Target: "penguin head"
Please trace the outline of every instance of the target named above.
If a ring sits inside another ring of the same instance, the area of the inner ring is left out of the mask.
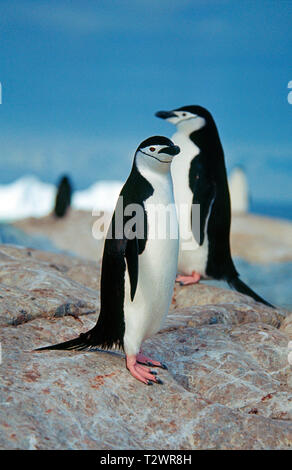
[[[209,123],[213,123],[213,118],[207,109],[197,105],[190,106],[185,106],[169,111],[159,111],[155,113],[156,116],[169,122],[173,124],[177,127],[180,132],[188,133],[197,131],[204,127]]]
[[[164,170],[169,170],[169,167],[174,157],[180,152],[180,148],[174,144],[171,140],[165,137],[161,136],[153,136],[143,141],[138,147],[135,154],[135,158],[137,162],[151,168],[164,171]]]

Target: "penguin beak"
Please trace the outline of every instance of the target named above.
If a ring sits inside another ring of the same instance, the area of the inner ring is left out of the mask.
[[[173,145],[174,146],[165,147],[158,151],[160,152],[157,153],[161,153],[173,156],[177,155],[180,151],[180,147]]]
[[[162,119],[167,119],[173,117],[177,117],[175,113],[171,111],[159,111],[155,113],[155,117],[156,116]]]

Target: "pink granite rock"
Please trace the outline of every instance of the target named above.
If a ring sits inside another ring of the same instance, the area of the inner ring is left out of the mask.
[[[292,446],[291,366],[287,360],[289,335],[285,329],[285,312],[268,308],[230,291],[207,286],[176,287],[176,300],[162,330],[145,343],[144,351],[167,363],[169,370],[158,371],[164,385],[147,387],[135,380],[127,371],[122,353],[97,351],[81,352],[58,351],[32,352],[33,348],[69,339],[93,326],[98,316],[98,295],[99,265],[77,258],[0,245],[0,305],[2,360],[0,371],[0,448],[5,449],[288,449]]]

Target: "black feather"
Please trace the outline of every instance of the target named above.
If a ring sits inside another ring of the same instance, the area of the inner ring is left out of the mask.
[[[67,176],[63,176],[59,183],[56,198],[54,211],[54,215],[59,218],[64,217],[69,208],[71,203],[72,187],[69,179]]]
[[[192,160],[189,172],[189,186],[193,194],[192,205],[199,205],[200,209],[200,230],[199,237],[196,231],[196,226],[192,219],[192,211],[191,214],[191,224],[194,237],[199,245],[202,246],[204,239],[208,215],[210,216],[210,212],[214,200],[216,196],[216,185],[206,173],[205,167],[202,160],[202,155],[200,154]]]
[[[247,295],[251,297],[255,300],[264,304],[270,307],[275,308],[273,305],[266,301],[257,294],[242,281],[237,277],[233,277],[235,278],[230,279],[227,281],[230,287],[243,294]]]
[[[37,349],[34,351],[51,350],[70,350],[81,349],[85,349],[90,347],[90,343],[87,337],[88,333],[87,334],[85,333],[74,339],[65,342],[52,345],[51,346],[43,347]]]

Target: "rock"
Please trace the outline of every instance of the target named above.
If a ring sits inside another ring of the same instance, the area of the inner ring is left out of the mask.
[[[18,248],[2,244],[0,252],[0,325],[17,325],[31,320],[38,317],[60,317],[66,315],[78,316],[82,314],[97,313],[99,306],[99,295],[97,291],[76,281],[76,271],[79,271],[78,279],[87,281],[91,273],[91,286],[95,279],[97,289],[99,268],[93,263],[87,262],[85,267],[80,265],[80,260],[63,255]]]
[[[261,263],[268,264],[268,263],[292,261],[292,222],[249,214],[237,215],[232,217],[231,234],[231,248],[233,256],[243,258],[252,263]]]
[[[25,232],[12,225],[0,223],[0,244],[11,244],[21,246],[30,247],[35,249],[44,250],[48,250],[52,252],[57,252],[61,251],[45,236],[45,232],[43,235],[37,235],[32,232],[32,234],[25,233]]]
[[[200,323],[204,317],[207,324],[213,324],[224,323],[227,319],[236,323],[244,321],[244,322],[263,321],[277,327],[284,321],[286,315],[283,311],[278,309],[268,308],[264,305],[255,301],[250,297],[234,291],[216,287],[211,287],[206,284],[200,283],[200,284],[182,287],[177,284],[175,286],[171,304],[170,311],[180,310],[195,305],[197,306],[197,311],[200,311],[200,306],[208,304],[209,310],[204,309],[204,312],[200,312]],[[222,304],[222,307],[219,314],[217,306]],[[256,304],[256,310],[254,307]]]
[[[281,324],[281,329],[292,341],[292,313],[285,318]]]
[[[290,324],[284,311],[271,309],[234,292],[205,285],[175,288],[175,300],[162,330],[145,343],[144,352],[167,363],[169,370],[159,370],[159,375],[165,384],[147,387],[135,380],[126,370],[123,354],[119,352],[85,351],[54,351],[32,352],[34,348],[70,339],[93,326],[97,320],[99,307],[98,288],[100,269],[98,264],[80,258],[0,245],[0,278],[1,290],[0,305],[2,360],[1,369],[0,448],[5,449],[289,449],[292,444],[292,419],[291,366],[287,360],[289,335],[286,330]]]
[[[103,240],[100,235],[100,239],[94,238],[93,233],[94,225],[98,217],[93,216],[90,212],[70,209],[64,218],[55,218],[52,214],[41,218],[36,218],[32,217],[18,221],[13,224],[13,226],[28,234],[46,237],[53,242],[55,246],[62,250],[73,253],[79,256],[92,260],[96,260],[101,259],[103,247]],[[110,214],[105,214],[105,232],[110,220]]]
[[[268,263],[292,261],[292,222],[250,214],[233,214],[232,218],[231,233],[231,241],[232,255],[246,260],[251,263]],[[15,222],[14,226],[31,235],[44,236],[48,238],[60,249],[70,251],[78,255],[92,260],[100,258],[102,254],[103,245],[102,241],[93,237],[92,230],[97,235],[101,235],[95,225],[97,218],[89,212],[83,211],[71,210],[64,219],[57,220],[51,215],[40,218],[29,218]],[[110,220],[111,214],[104,214],[105,221],[104,234]],[[79,233],[76,237],[76,229]]]
[[[231,244],[234,262],[242,280],[250,286],[262,297],[273,304],[292,310],[292,293],[290,287],[290,282],[292,266],[292,222],[247,214],[239,214],[232,217],[231,238]],[[89,212],[83,211],[70,210],[64,219],[58,220],[51,215],[40,218],[30,218],[17,221],[11,229],[25,232],[29,240],[42,237],[47,239],[47,248],[41,248],[36,244],[31,244],[33,248],[52,250],[49,244],[51,243],[55,247],[53,251],[60,250],[83,257],[92,261],[101,259],[103,247],[103,238],[110,220],[110,214],[105,212],[104,217],[94,216]],[[206,281],[210,284],[226,288],[229,284],[222,282]],[[204,294],[201,290],[199,298]]]

